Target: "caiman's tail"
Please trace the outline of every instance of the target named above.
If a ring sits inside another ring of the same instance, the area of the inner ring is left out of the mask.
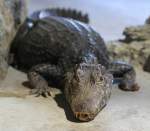
[[[84,14],[80,11],[78,11],[74,9],[65,9],[55,8],[51,9],[47,8],[47,9],[40,10],[35,12],[32,14],[31,14],[30,18],[35,19],[39,19],[50,16],[58,16],[67,18],[71,18],[85,23],[89,23],[89,19],[88,14]]]

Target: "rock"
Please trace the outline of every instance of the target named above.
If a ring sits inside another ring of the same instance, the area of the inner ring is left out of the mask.
[[[26,5],[24,0],[1,0],[0,3],[0,83],[2,79],[3,80],[7,72],[8,65],[7,64],[8,55],[9,47],[10,44],[15,35],[16,32],[20,25],[24,20],[26,16]]]
[[[148,57],[150,53],[150,41],[144,41],[138,42],[134,41],[129,44],[127,44],[123,42],[116,41],[112,41],[107,44],[109,55],[112,61],[113,60],[118,60],[125,61],[129,63],[135,65],[133,66],[143,67],[144,64]]]
[[[130,27],[126,28],[125,29],[123,33],[125,35],[125,39],[123,41],[127,43],[129,43],[133,41],[143,41],[150,40],[150,24],[148,25],[149,24],[146,25],[134,27]]]
[[[150,17],[148,17],[145,22],[145,24],[150,24]]]
[[[143,68],[144,70],[145,71],[150,72],[150,54],[146,61]]]

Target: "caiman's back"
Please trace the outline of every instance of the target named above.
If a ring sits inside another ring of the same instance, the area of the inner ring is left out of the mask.
[[[73,20],[66,18],[60,17],[50,16],[47,18],[41,19],[33,21],[31,20],[27,22],[23,23],[25,24],[19,32],[17,32],[21,35],[13,42],[14,45],[18,45],[12,50],[15,51],[15,58],[17,62],[17,65],[21,68],[29,69],[35,65],[44,63],[48,63],[58,65],[60,64],[66,70],[71,67],[78,63],[80,63],[83,61],[91,61],[91,59],[95,59],[96,57],[97,63],[101,63],[103,65],[107,66],[108,64],[108,56],[105,45],[103,41],[100,36],[87,25],[83,23]],[[23,35],[22,32],[26,32]],[[23,27],[27,26],[27,28]]]

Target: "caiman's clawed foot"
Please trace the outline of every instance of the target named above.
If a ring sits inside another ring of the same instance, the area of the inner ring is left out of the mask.
[[[30,94],[36,94],[37,97],[43,95],[41,96],[47,97],[47,95],[50,95],[50,87],[49,89],[48,84],[46,80],[38,73],[34,71],[30,71],[28,74],[28,77],[31,85],[33,89],[31,90]]]
[[[36,88],[35,88],[30,91],[31,96],[32,95],[36,94],[36,97],[43,96],[43,97],[52,96],[51,92],[51,88],[47,86],[40,86]]]
[[[56,78],[59,76],[60,76],[60,71],[58,67],[48,64],[40,64],[38,65],[37,65],[31,68],[31,69],[28,73],[28,78],[31,85],[33,89],[31,90],[30,94],[36,94],[37,98],[39,96],[45,96],[43,97],[52,96],[51,92],[51,88],[48,86],[48,82],[45,78],[44,76],[50,77],[52,76]]]
[[[125,84],[121,83],[120,85],[119,83],[119,87],[118,85],[119,89],[126,91],[134,91],[132,92],[137,91],[140,89],[140,86],[136,83],[130,86],[129,86]]]
[[[122,90],[127,91],[137,91],[141,88],[140,87],[136,82],[136,74],[135,70],[133,66],[123,62],[117,61],[113,62],[110,65],[110,69],[109,69],[112,74],[113,74],[114,78],[114,81],[115,79],[118,83],[118,87]]]

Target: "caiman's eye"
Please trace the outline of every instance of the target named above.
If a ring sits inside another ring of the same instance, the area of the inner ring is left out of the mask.
[[[99,81],[101,81],[105,80],[104,79],[101,75],[99,79],[101,80]]]
[[[74,75],[75,80],[79,81],[79,78],[77,74]]]
[[[77,71],[77,76],[79,77],[83,77],[84,75],[84,71],[79,69]]]
[[[93,83],[95,83],[95,79],[93,75],[90,75],[90,81]]]

